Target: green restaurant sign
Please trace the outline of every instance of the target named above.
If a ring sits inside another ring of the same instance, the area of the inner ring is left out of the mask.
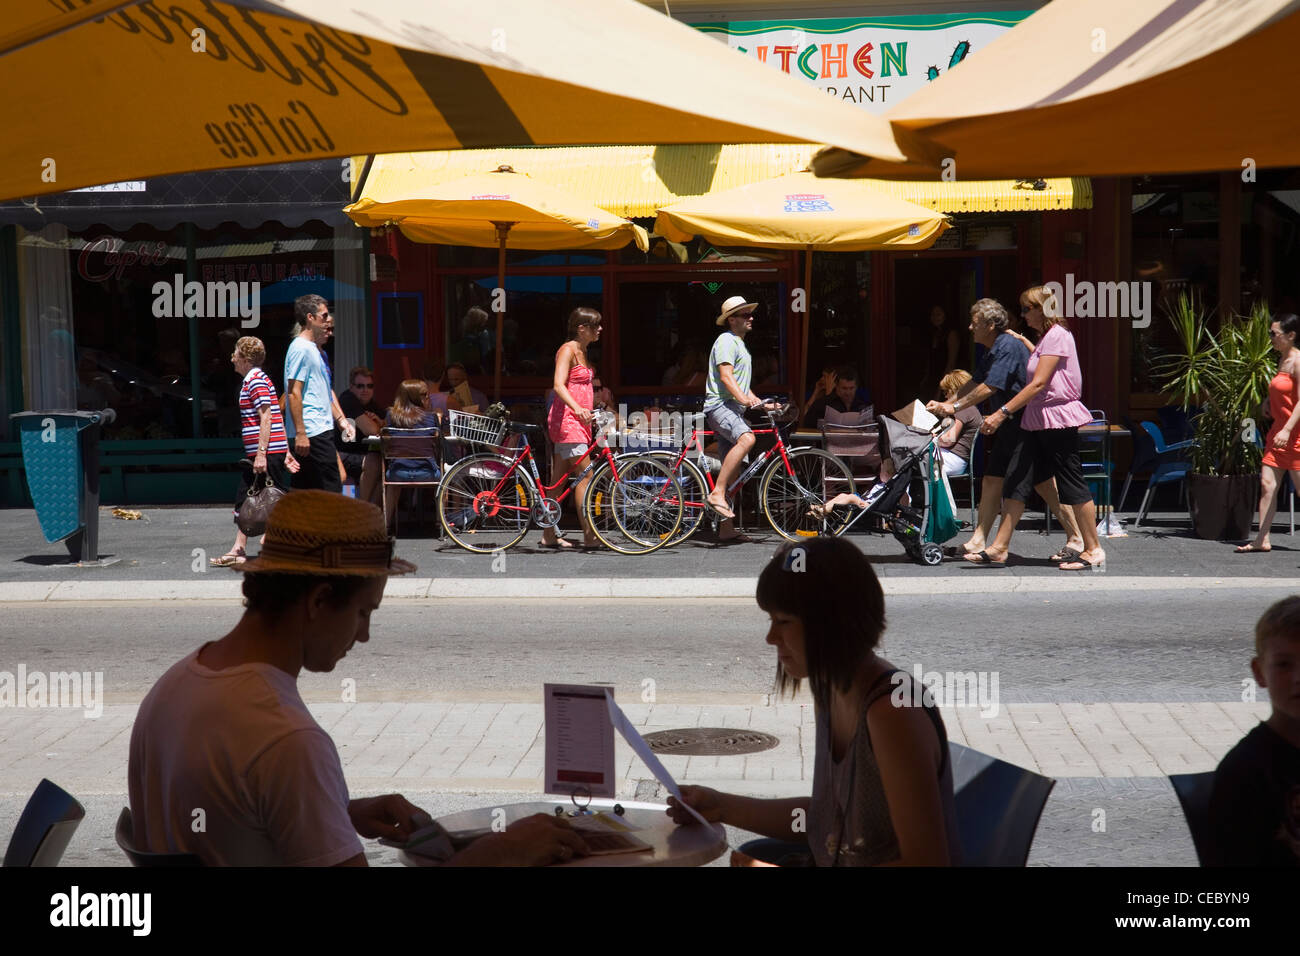
[[[696,29],[716,36],[737,50],[785,72],[801,76],[841,100],[854,103],[871,112],[882,113],[924,85],[959,65],[973,51],[978,50],[1030,15],[1033,10],[992,13],[862,18],[720,22],[692,24]]]

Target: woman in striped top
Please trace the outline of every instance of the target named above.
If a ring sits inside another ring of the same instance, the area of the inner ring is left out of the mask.
[[[236,371],[243,376],[239,397],[239,407],[244,448],[251,467],[241,468],[241,485],[236,498],[234,513],[236,517],[249,492],[255,475],[266,475],[268,481],[287,493],[290,489],[290,474],[298,471],[299,465],[289,449],[281,412],[273,383],[260,367],[266,358],[265,345],[257,337],[245,336],[237,340],[231,360]],[[237,530],[235,542],[230,551],[220,557],[211,559],[212,565],[224,567],[240,565],[245,560],[247,537],[242,530]]]

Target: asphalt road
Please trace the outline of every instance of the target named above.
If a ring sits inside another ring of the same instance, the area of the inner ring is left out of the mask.
[[[469,699],[539,701],[543,681],[610,682],[624,699],[639,700],[646,679],[653,680],[660,703],[753,702],[771,690],[775,653],[764,642],[767,616],[749,600],[731,599],[712,603],[700,600],[614,601],[541,600],[525,602],[388,600],[374,616],[370,643],[356,646],[331,674],[303,674],[299,685],[307,699],[337,699],[342,678],[356,679],[358,696],[373,700]],[[901,595],[889,598],[884,654],[898,667],[930,670],[998,672],[1003,702],[1238,701],[1253,647],[1253,624],[1267,604],[1295,590],[1295,584],[1271,583],[1240,589],[1028,594]],[[184,602],[163,607],[145,604],[11,604],[0,607],[4,636],[0,646],[0,670],[103,670],[106,703],[138,701],[165,669],[205,640],[216,639],[237,621],[242,609],[229,602]]]

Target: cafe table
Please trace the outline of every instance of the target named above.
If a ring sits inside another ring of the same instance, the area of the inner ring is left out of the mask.
[[[724,826],[714,823],[709,828],[697,822],[678,826],[667,816],[665,804],[593,799],[588,808],[594,813],[603,812],[630,827],[632,835],[652,846],[648,851],[581,857],[551,866],[578,867],[684,867],[699,866],[714,860],[727,850]],[[575,808],[568,797],[554,797],[531,802],[490,806],[451,814],[438,818],[437,822],[449,832],[491,830],[494,823],[499,827],[538,813],[554,815],[556,806],[564,807],[566,815]],[[399,851],[399,859],[403,865],[416,867],[437,865],[430,858]],[[613,808],[617,802],[625,809],[622,816],[615,815]]]

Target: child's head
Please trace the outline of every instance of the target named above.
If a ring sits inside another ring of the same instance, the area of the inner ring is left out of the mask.
[[[1293,719],[1300,720],[1300,595],[1286,598],[1272,605],[1257,622],[1255,633],[1255,657],[1251,663],[1252,671],[1259,685],[1269,689],[1273,712],[1284,714]]]
[[[886,627],[884,593],[867,557],[852,542],[836,537],[818,537],[783,545],[760,574],[756,596],[759,606],[774,619],[768,640],[790,659],[789,668],[779,657],[776,681],[780,693],[797,692],[802,677],[807,677],[819,706],[828,706],[832,688],[848,692],[879,643]]]

